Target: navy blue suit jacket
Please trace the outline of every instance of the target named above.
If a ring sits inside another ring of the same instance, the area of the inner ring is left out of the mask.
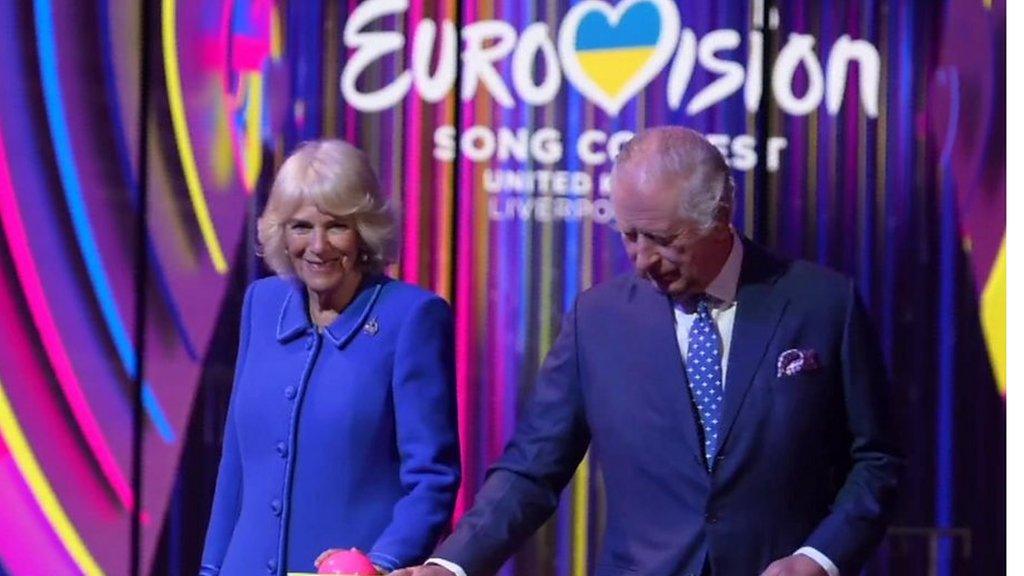
[[[442,298],[406,283],[379,276],[367,278],[348,307],[321,334],[310,322],[306,289],[296,281],[273,277],[254,282],[246,293],[234,387],[226,425],[222,458],[201,567],[203,576],[268,574],[282,576],[288,571],[314,572],[313,560],[325,549],[359,547],[378,565],[393,568],[423,561],[449,523],[460,476],[459,469],[450,309]]]
[[[855,575],[883,535],[892,507],[901,462],[887,436],[883,395],[887,380],[881,356],[852,283],[841,275],[810,263],[783,261],[746,240],[727,375],[719,452],[711,473],[706,469],[684,366],[677,346],[671,301],[643,279],[627,275],[581,293],[544,363],[534,393],[502,458],[492,469],[471,510],[433,555],[456,562],[472,576],[491,573],[554,511],[559,495],[590,446],[603,474],[607,500],[606,532],[594,572],[599,575],[637,574],[647,576],[699,574],[709,565],[716,576],[751,576],[805,544],[814,547],[832,559],[843,574]],[[777,377],[778,355],[789,349],[816,350],[820,367],[794,375]]]

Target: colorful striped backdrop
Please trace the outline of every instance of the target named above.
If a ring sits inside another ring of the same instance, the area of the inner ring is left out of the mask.
[[[232,367],[240,293],[248,281],[267,272],[253,252],[254,224],[276,166],[301,140],[342,137],[367,151],[400,218],[400,256],[391,273],[445,295],[455,306],[458,402],[464,475],[455,515],[462,515],[508,438],[565,311],[579,292],[628,269],[602,182],[618,144],[646,125],[683,124],[709,134],[731,162],[737,184],[737,229],[783,253],[824,263],[852,275],[873,314],[893,376],[893,399],[910,464],[897,525],[869,569],[870,573],[923,573],[933,536],[939,573],[998,573],[1004,551],[1005,389],[1005,2],[980,0],[907,1],[475,0],[196,0],[0,2],[0,342],[0,494],[8,509],[0,517],[0,574],[130,574],[131,516],[140,518],[143,573],[195,574],[213,484]],[[589,573],[602,537],[603,493],[599,464],[586,458],[563,497],[556,515],[502,570],[508,576],[582,576]],[[142,483],[132,482],[133,385],[142,386]],[[135,290],[140,272],[148,289]]]

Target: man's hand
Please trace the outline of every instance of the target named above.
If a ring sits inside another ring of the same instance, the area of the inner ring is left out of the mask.
[[[431,564],[414,567],[404,568],[399,569],[390,573],[388,576],[453,576],[453,573],[446,569],[440,566]]]
[[[795,554],[790,556],[782,558],[773,562],[762,572],[760,576],[828,576],[827,571],[811,558],[802,554]]]

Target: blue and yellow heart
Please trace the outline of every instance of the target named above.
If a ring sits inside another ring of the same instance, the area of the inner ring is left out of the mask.
[[[582,18],[578,24],[575,46],[578,59],[583,70],[600,89],[613,98],[621,94],[627,84],[655,53],[661,32],[661,16],[656,6],[648,2],[640,2],[629,8],[615,25],[611,24],[607,16],[597,11],[591,12]]]

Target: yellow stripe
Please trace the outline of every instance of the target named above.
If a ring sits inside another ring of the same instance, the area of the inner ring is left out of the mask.
[[[212,145],[213,153],[213,178],[216,185],[223,187],[230,186],[233,181],[236,163],[233,148],[233,133],[229,125],[230,121],[227,110],[227,104],[232,100],[231,96],[218,91],[216,96],[218,100],[217,104],[214,108],[214,124]]]
[[[648,61],[654,55],[654,50],[650,48],[633,48],[635,49],[591,50],[578,53],[578,59],[585,73],[609,96],[617,96],[625,86]]]
[[[590,454],[589,449],[577,469],[574,480],[573,489],[572,576],[588,576],[589,527],[590,519],[589,500],[591,484],[590,473]],[[582,235],[580,288],[582,292],[593,285],[594,237],[594,219],[581,220]],[[592,110],[585,110],[583,126],[594,127],[594,115]],[[641,101],[638,105],[638,126],[645,126],[644,111]],[[592,192],[591,199],[595,201],[601,197],[600,192]],[[588,170],[593,177],[594,170]]]
[[[82,573],[90,576],[104,574],[84,543],[66,514],[39,465],[27,441],[7,398],[2,382],[0,382],[0,435],[9,449],[15,463],[38,505],[60,541]]]
[[[218,273],[225,274],[228,267],[210,217],[196,166],[192,144],[189,135],[183,100],[177,54],[175,0],[162,0],[162,43],[169,102],[175,136],[190,197],[203,238],[215,269]]]
[[[578,467],[575,477],[573,491],[573,509],[574,513],[573,530],[573,543],[572,552],[573,556],[572,569],[573,576],[587,576],[588,541],[590,476],[590,455],[589,450]]]
[[[283,44],[281,26],[281,22],[278,5],[274,4],[271,9],[270,32],[270,44],[271,58],[275,60],[279,59],[282,55],[282,48]]]
[[[444,297],[450,300],[453,293],[451,247],[454,225],[452,208],[455,204],[455,187],[448,184],[454,182],[453,173],[458,161],[453,162],[434,164],[435,168],[441,173],[444,184],[438,186],[440,193],[438,212],[440,222],[437,236],[440,243],[439,271],[435,282],[436,290]],[[439,107],[441,117],[439,125],[446,125],[451,123],[454,117],[455,107],[459,105],[457,96],[455,91],[451,91]],[[452,14],[454,10],[454,2],[450,0],[445,3],[446,14]]]
[[[324,137],[335,137],[337,132],[339,99],[333,96],[338,89],[335,82],[322,82],[322,101],[321,105],[322,119],[322,133]],[[324,38],[340,38],[343,32],[339,31],[340,9],[339,2],[327,2],[321,14],[323,35]],[[340,78],[339,53],[339,42],[327,41],[322,52],[322,78]],[[401,137],[393,140],[402,141]],[[397,183],[403,180],[395,179]],[[394,108],[400,109],[401,105]]]
[[[589,530],[591,515],[589,507],[591,490],[591,463],[589,449],[578,466],[573,480],[572,533],[572,576],[587,576],[589,572],[588,562],[589,544]],[[581,236],[580,257],[581,261],[580,280],[580,292],[591,287],[594,281],[593,256],[595,222],[592,218],[581,220]],[[583,128],[591,128],[595,126],[595,109],[593,105],[585,105],[583,109]],[[645,107],[641,98],[637,107],[636,126],[644,126],[647,120]],[[548,7],[547,22],[551,25],[556,25],[559,16],[553,2]],[[604,196],[596,190],[589,195],[594,202]],[[548,115],[555,115],[554,106],[550,105]],[[595,170],[590,169],[591,176],[595,176]]]
[[[246,116],[246,129],[244,137],[245,147],[245,172],[244,176],[246,189],[252,191],[262,167],[262,142],[261,137],[262,133],[261,126],[264,93],[262,73],[249,73],[248,78],[248,92]]]
[[[984,335],[997,384],[1001,393],[1005,394],[1006,390],[1006,241],[1004,236],[998,253],[987,281],[981,295],[981,321]]]

